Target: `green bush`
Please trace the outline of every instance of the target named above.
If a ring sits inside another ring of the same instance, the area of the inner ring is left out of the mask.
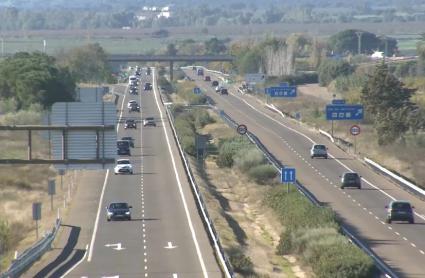
[[[246,150],[244,149],[250,148],[251,144],[245,137],[237,136],[239,137],[235,137],[225,140],[221,141],[219,145],[219,153],[216,162],[217,165],[222,168],[227,167],[229,168],[233,166],[234,161],[233,158],[235,154],[241,150]]]
[[[197,108],[199,109],[196,109],[192,110],[192,114],[194,118],[194,123],[197,128],[201,128],[208,124],[213,123],[214,121],[214,120],[210,115],[207,110]]]
[[[265,159],[263,153],[256,148],[257,147],[252,146],[251,148],[247,149],[243,149],[238,151],[233,158],[235,167],[236,167],[243,172],[245,172],[254,167],[265,163]]]
[[[257,183],[261,184],[265,184],[276,177],[277,173],[276,169],[271,165],[267,164],[263,164],[265,165],[260,165],[252,167],[248,172],[249,177],[253,178]]]
[[[11,235],[10,228],[7,222],[4,221],[0,219],[0,255],[2,255],[8,251],[9,251],[10,247],[11,239],[10,241]]]
[[[321,86],[325,86],[327,85],[333,80],[339,76],[345,76],[351,74],[354,70],[352,66],[347,62],[340,60],[335,60],[327,59],[323,61],[322,61],[318,69],[318,72],[319,82]]]
[[[234,248],[228,251],[229,255],[229,260],[234,270],[239,273],[244,275],[245,277],[248,275],[254,275],[253,264],[250,258],[244,255],[242,251],[238,249]]]

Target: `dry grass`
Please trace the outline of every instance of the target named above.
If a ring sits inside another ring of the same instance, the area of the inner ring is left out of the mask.
[[[191,161],[195,176],[201,189],[211,217],[218,232],[224,248],[228,251],[234,248],[242,249],[245,255],[251,258],[254,265],[254,271],[261,277],[296,277],[292,270],[295,266],[282,257],[275,255],[275,250],[282,228],[270,209],[262,205],[263,197],[269,186],[260,186],[249,179],[239,171],[226,168],[218,168],[215,162],[215,156],[209,155],[203,165]],[[206,126],[199,132],[211,135],[215,144],[218,142],[218,138],[229,138],[235,136],[235,131],[231,129],[215,116],[216,122]]]

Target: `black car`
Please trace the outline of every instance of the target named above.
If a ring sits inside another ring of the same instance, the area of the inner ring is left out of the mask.
[[[204,81],[211,81],[211,77],[209,76],[205,76],[204,79]]]
[[[346,172],[342,175],[341,180],[341,189],[343,189],[346,187],[355,187],[359,189],[361,189],[361,178],[357,173],[353,172]]]
[[[130,145],[129,141],[123,140],[118,140],[117,143],[117,154],[120,155],[126,155],[130,156],[131,155],[130,150]]]
[[[151,73],[151,69],[152,68],[148,67],[147,66],[146,75],[150,75]]]
[[[152,84],[148,82],[146,84],[145,82],[144,89],[145,91],[152,90]]]
[[[220,94],[223,95],[228,95],[228,90],[226,88],[222,88],[220,91]]]
[[[413,208],[415,208],[407,201],[391,201],[389,205],[385,207],[387,210],[387,216],[386,221],[387,223],[391,223],[393,221],[407,221],[411,224],[415,223],[414,222]]]
[[[125,122],[124,128],[126,129],[128,128],[132,128],[137,129],[136,121],[133,119],[127,119]]]
[[[212,86],[215,87],[219,86],[219,82],[215,80],[213,81],[212,82]]]
[[[128,203],[122,202],[120,203],[110,203],[106,208],[107,217],[107,221],[109,221],[117,219],[127,220],[131,220],[131,213],[130,209],[133,206],[129,206]]]
[[[129,108],[129,112],[140,112],[140,106],[136,103],[131,103]]]
[[[134,139],[131,137],[122,137],[121,140],[126,141],[130,142],[129,143],[129,146],[132,148],[134,148]]]

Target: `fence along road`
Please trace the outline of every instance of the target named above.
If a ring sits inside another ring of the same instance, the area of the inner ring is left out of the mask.
[[[214,92],[210,82],[204,82],[194,75],[191,70],[186,70],[187,74],[194,78],[203,91],[214,100],[217,107],[223,110],[238,123],[247,125],[249,130],[254,133],[269,150],[285,165],[297,168],[298,176],[301,183],[316,196],[318,200],[332,207],[354,235],[362,240],[401,277],[425,277],[425,270],[423,266],[425,262],[425,223],[424,219],[425,205],[421,200],[401,189],[384,177],[380,176],[359,161],[355,160],[318,134],[307,129],[266,109],[253,98],[249,96],[244,96],[231,89],[229,95],[222,96]],[[385,224],[385,218],[386,214],[385,207],[393,199],[399,199],[410,200],[416,208],[417,215],[415,219],[418,224]],[[340,190],[339,185],[340,176],[343,172],[352,170],[360,173],[363,177],[362,190],[350,189]],[[327,160],[319,159],[310,159],[309,150],[314,142],[328,145],[331,158]]]
[[[127,94],[124,106],[123,118],[135,118],[139,120],[137,129],[124,130],[123,125],[119,126],[118,137],[131,136],[135,139],[135,148],[131,149],[132,153],[130,159],[134,169],[134,175],[115,175],[111,172],[105,188],[98,225],[89,262],[85,261],[70,273],[67,277],[184,277],[223,277],[214,255],[212,248],[199,215],[174,142],[171,135],[171,131],[165,116],[164,108],[161,107],[164,119],[160,117],[153,91],[144,91],[141,87],[138,96]],[[105,208],[109,202],[126,201],[132,206],[132,221],[106,221]],[[141,103],[141,114],[133,112],[128,114],[126,107],[128,101],[133,99]],[[172,153],[174,157],[176,169],[180,176],[181,190],[178,185],[164,130],[164,125],[168,133]],[[157,127],[143,127],[139,119],[151,116],[155,118]],[[183,205],[182,196],[185,198],[188,212],[192,223],[193,231],[189,228],[188,216]],[[148,82],[152,83],[151,77],[143,75],[141,83]],[[194,238],[199,245],[197,250]]]

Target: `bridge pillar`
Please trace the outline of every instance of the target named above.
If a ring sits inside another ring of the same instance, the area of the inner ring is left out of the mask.
[[[169,65],[170,73],[170,81],[173,81],[173,61],[170,61],[170,67]]]

